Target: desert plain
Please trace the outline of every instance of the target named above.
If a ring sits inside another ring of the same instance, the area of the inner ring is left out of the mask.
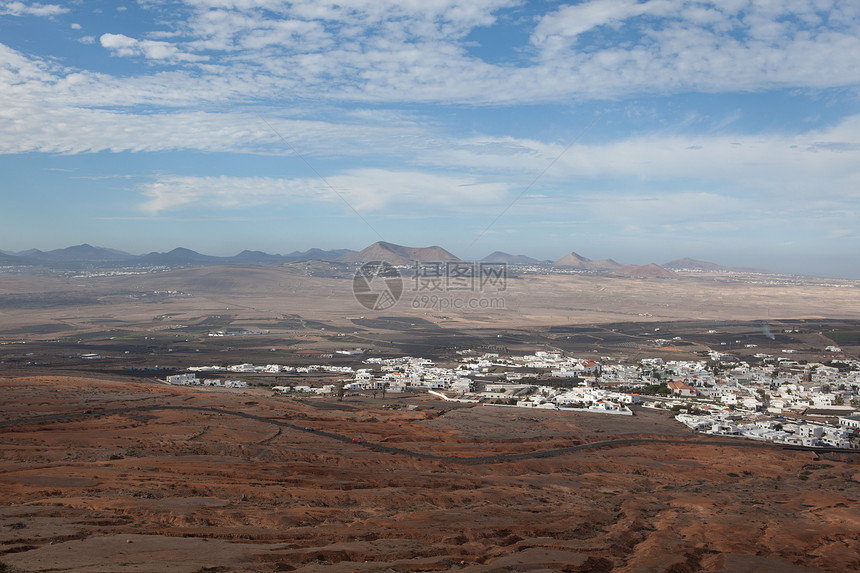
[[[322,264],[275,267],[215,267],[126,276],[0,274],[0,571],[661,571],[848,571],[860,569],[860,466],[856,453],[822,453],[692,433],[666,413],[637,407],[632,417],[453,404],[422,393],[310,398],[276,394],[268,387],[279,377],[253,379],[250,389],[188,388],[165,385],[163,377],[193,365],[273,362],[311,365],[339,348],[362,346],[372,356],[426,355],[442,363],[460,349],[523,351],[554,348],[592,357],[694,359],[703,349],[724,347],[743,354],[746,339],[771,352],[790,345],[811,361],[825,341],[838,338],[846,354],[857,356],[860,297],[853,282],[821,279],[769,281],[698,276],[669,280],[570,275],[512,275],[501,293],[505,308],[460,311],[400,305],[379,313],[360,307],[352,296],[350,279]],[[213,329],[265,329],[261,336],[209,337]],[[654,347],[655,328],[665,337],[683,333],[684,345]],[[335,357],[334,363],[359,366],[362,357]],[[763,336],[763,324],[778,335]]]

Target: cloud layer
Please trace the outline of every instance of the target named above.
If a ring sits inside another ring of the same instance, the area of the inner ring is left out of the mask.
[[[467,209],[476,205],[492,205],[508,195],[508,187],[503,183],[482,181],[476,177],[449,176],[417,172],[376,169],[357,169],[324,178],[299,178],[295,179],[252,177],[161,177],[157,181],[142,185],[142,191],[148,200],[140,206],[146,213],[155,214],[177,208],[217,207],[222,208],[249,207],[271,205],[283,206],[314,202],[341,207],[342,201],[363,213],[373,214],[383,209],[391,208],[416,207],[452,210]]]
[[[679,0],[592,0],[539,14],[508,0],[399,2],[317,2],[188,0],[184,2],[151,0],[141,3],[156,15],[173,16],[166,25],[134,37],[118,30],[99,30],[99,45],[111,55],[146,64],[141,73],[121,77],[59,67],[46,79],[59,88],[57,95],[69,104],[94,105],[94,100],[122,105],[188,105],[194,102],[230,103],[278,99],[309,98],[333,101],[458,103],[489,105],[619,98],[637,94],[742,91],[781,88],[827,88],[860,84],[860,67],[849,65],[860,53],[860,4],[846,0],[772,0],[767,2]],[[528,34],[524,43],[503,48],[519,55],[505,65],[477,57],[470,36],[514,17]],[[69,10],[60,6],[6,2],[0,8],[10,14],[59,15]],[[69,76],[78,79],[74,90],[65,85]],[[103,92],[110,97],[97,100],[93,94]],[[43,63],[28,58],[30,66]]]
[[[210,162],[137,174],[128,211],[155,217],[202,208],[226,210],[347,203],[361,212],[393,221],[407,212],[442,212],[471,222],[489,220],[517,199],[508,216],[530,221],[572,221],[584,227],[599,222],[626,236],[713,237],[721,233],[753,236],[752,226],[775,230],[783,220],[809,234],[844,242],[855,239],[860,182],[860,65],[860,3],[847,0],[606,0],[541,4],[510,0],[139,0],[129,18],[95,17],[86,3],[54,4],[0,1],[0,16],[36,30],[30,37],[67,38],[68,53],[61,53],[49,42],[33,44],[11,36],[0,44],[0,155],[184,154],[211,157]],[[218,157],[282,157],[284,163],[252,177],[229,170]],[[778,94],[798,102],[780,118],[756,124],[758,116],[777,117],[764,106],[743,101],[751,94]],[[684,115],[719,100],[708,125]],[[571,145],[572,136],[596,117],[595,127]]]

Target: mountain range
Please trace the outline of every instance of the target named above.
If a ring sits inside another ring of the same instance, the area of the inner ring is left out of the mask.
[[[604,273],[645,278],[674,278],[677,273],[653,263],[642,265],[623,265],[611,259],[606,259],[595,261],[582,256],[574,252],[572,252],[552,263],[552,267],[561,267],[568,269],[587,272]]]
[[[205,255],[189,249],[180,247],[164,253],[152,252],[142,255],[135,255],[113,249],[83,244],[45,252],[35,249],[15,253],[7,251],[0,251],[0,265],[9,266],[41,266],[62,269],[71,269],[92,267],[101,268],[112,268],[126,266],[200,266],[242,264],[266,265],[315,260],[334,260],[352,251],[345,249],[329,250],[313,249],[303,252],[296,251],[285,255],[273,255],[258,251],[245,250],[233,256],[224,257]]]
[[[135,266],[157,266],[180,267],[242,264],[247,265],[268,265],[312,261],[328,261],[347,264],[355,264],[372,261],[383,260],[394,265],[409,265],[417,261],[430,262],[449,262],[462,260],[440,246],[417,248],[379,241],[360,251],[346,249],[324,250],[314,248],[303,252],[295,251],[285,255],[245,250],[233,256],[226,257],[205,255],[189,249],[180,247],[164,253],[157,252],[135,255],[113,249],[84,244],[45,252],[35,249],[19,252],[0,251],[0,266],[36,266],[60,269],[109,268]],[[676,276],[675,271],[716,272],[769,272],[761,269],[742,269],[725,267],[712,263],[686,258],[672,261],[661,266],[653,263],[645,265],[623,265],[611,259],[591,260],[572,251],[556,261],[539,260],[523,255],[512,255],[497,250],[479,261],[513,265],[540,266],[577,271],[651,278],[670,278]]]

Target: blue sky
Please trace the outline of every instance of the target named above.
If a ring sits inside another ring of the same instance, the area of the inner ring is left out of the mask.
[[[307,0],[172,0],[36,2],[0,0],[0,163],[3,221],[0,250],[51,249],[85,242],[139,253],[183,246],[209,254],[233,254],[245,248],[284,253],[313,247],[360,249],[379,239],[411,246],[440,245],[463,258],[481,258],[495,249],[553,260],[572,250],[593,259],[611,257],[623,263],[660,263],[686,256],[727,264],[770,268],[781,271],[860,277],[860,3],[852,0],[594,0],[586,2],[525,2],[513,0]]]

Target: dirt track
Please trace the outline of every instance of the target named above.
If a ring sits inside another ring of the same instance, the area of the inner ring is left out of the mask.
[[[376,453],[468,465],[482,465],[560,456],[591,450],[621,447],[633,447],[652,446],[668,448],[678,445],[726,446],[735,448],[774,449],[784,449],[817,453],[855,454],[860,453],[854,450],[846,452],[837,448],[789,446],[738,439],[668,439],[660,437],[626,438],[584,443],[561,448],[539,449],[517,453],[471,456],[445,455],[434,453],[430,450],[415,451],[362,440],[333,432],[321,431],[309,426],[302,427],[286,421],[238,411],[219,408],[188,406],[155,405],[151,406],[139,406],[34,417],[0,422],[0,428],[20,428],[28,425],[58,422],[101,416],[122,415],[135,415],[140,413],[172,410],[190,413],[201,413],[222,416],[234,416],[276,426],[278,430],[273,436],[260,443],[265,443],[279,436],[284,427],[296,432],[307,431],[317,436],[363,448]],[[200,438],[210,427],[206,426],[200,433],[190,438],[189,442]],[[553,412],[558,416],[570,416],[568,412]]]

